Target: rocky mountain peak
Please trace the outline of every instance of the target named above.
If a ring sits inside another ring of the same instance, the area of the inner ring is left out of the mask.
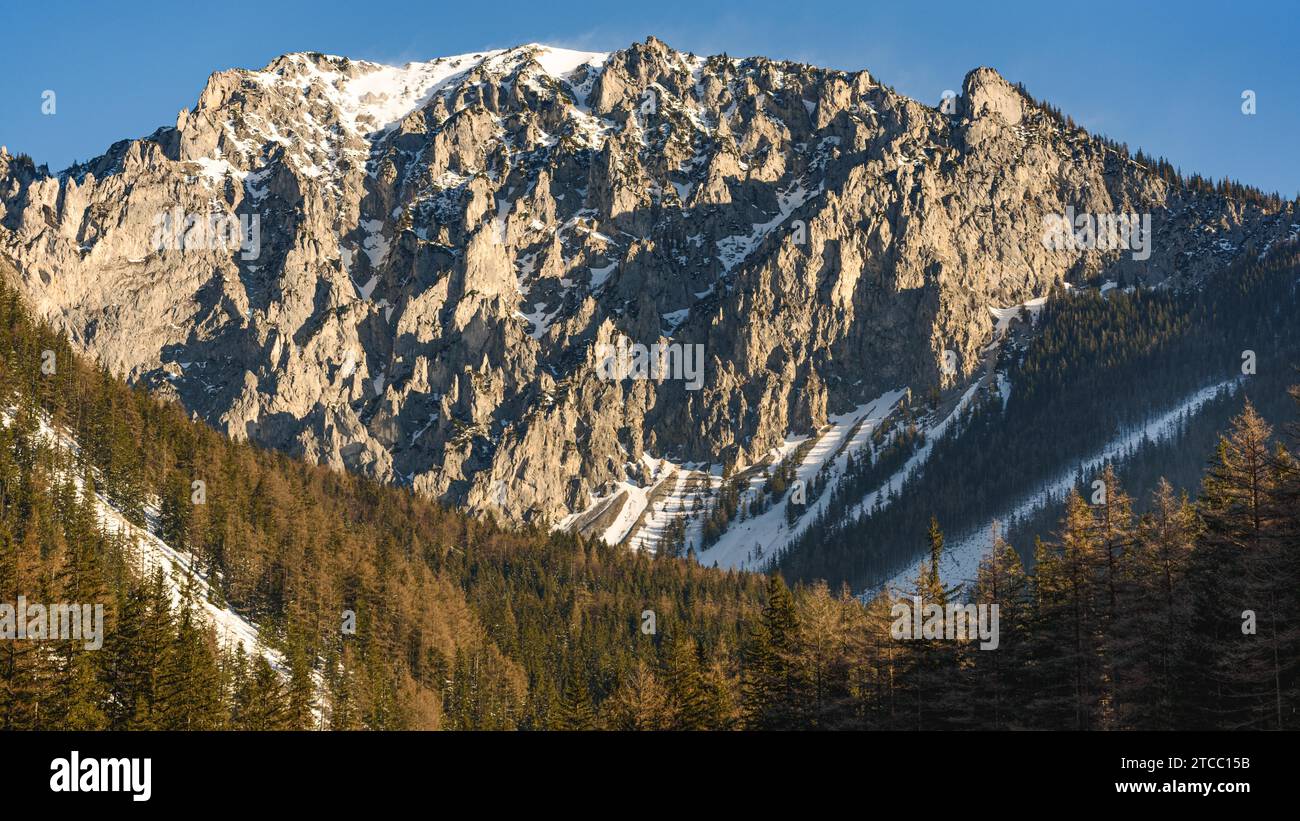
[[[561,522],[621,541],[646,528],[654,487],[709,498],[725,471],[763,465],[788,442],[899,389],[959,391],[984,378],[995,308],[1034,300],[1062,281],[1106,275],[1128,282],[1193,282],[1213,260],[1213,242],[1265,239],[1268,215],[1177,189],[1109,145],[1048,117],[991,68],[969,73],[957,117],[893,93],[870,76],[766,59],[692,56],[652,37],[621,51],[593,54],[534,44],[391,66],[312,53],[284,54],[262,69],[218,71],[177,123],[56,176],[0,155],[0,246],[29,302],[109,367],[178,400],[221,430],[340,468],[362,471],[445,501],[519,521]],[[1095,253],[1043,246],[1043,218],[1071,207],[1092,212],[1153,212],[1155,251],[1140,266],[1118,250]],[[618,347],[670,357],[677,370],[644,378],[601,370]]]
[[[1015,126],[1020,124],[1026,113],[1027,102],[1023,94],[999,74],[994,68],[980,67],[969,72],[963,82],[963,95],[966,105],[965,111],[970,118],[974,119],[990,114],[998,114],[1007,125]]]

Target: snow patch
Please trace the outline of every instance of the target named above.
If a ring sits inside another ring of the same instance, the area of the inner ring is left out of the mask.
[[[1195,415],[1208,402],[1225,390],[1235,393],[1244,377],[1236,377],[1203,388],[1194,392],[1173,408],[1121,433],[1093,454],[1077,462],[1078,467],[1060,471],[1055,478],[1013,504],[993,519],[1003,522],[1023,517],[1045,504],[1049,497],[1060,499],[1075,485],[1075,480],[1081,469],[1085,476],[1099,472],[1105,464],[1118,459],[1145,439],[1157,444],[1172,437],[1184,415]],[[992,522],[949,541],[940,561],[940,575],[946,585],[974,581],[981,560],[993,545]],[[909,564],[883,584],[886,589],[907,590],[913,581],[918,568]]]

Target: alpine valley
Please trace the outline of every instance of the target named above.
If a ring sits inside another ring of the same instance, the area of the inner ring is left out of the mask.
[[[316,53],[287,53],[263,68],[218,71],[174,123],[57,173],[0,148],[0,251],[9,357],[5,435],[99,458],[49,463],[49,483],[102,488],[97,515],[115,534],[140,529],[153,566],[194,570],[196,586],[155,590],[159,600],[196,594],[261,663],[260,692],[275,690],[274,668],[297,688],[296,726],[591,726],[644,726],[640,687],[696,687],[713,719],[655,726],[744,726],[951,726],[965,721],[941,704],[900,720],[879,701],[859,711],[822,693],[796,716],[793,696],[742,692],[739,647],[761,611],[768,637],[842,612],[877,620],[881,589],[986,590],[989,555],[1035,568],[1059,523],[1101,487],[1132,516],[1189,516],[1208,461],[1234,465],[1218,436],[1230,428],[1256,446],[1295,419],[1300,218],[1295,202],[1229,180],[1212,181],[1087,130],[991,68],[976,68],[940,100],[909,100],[869,74],[766,59],[686,54],[652,37],[619,51],[593,54],[534,44],[391,66]],[[1173,713],[1109,712],[1116,703],[1155,705],[1146,695],[1113,692],[1103,670],[1087,710],[1071,713],[1065,700],[987,726],[1169,726]],[[608,353],[631,345],[700,363],[699,379],[610,377]],[[323,640],[344,608],[387,621],[392,643],[344,652]],[[637,632],[643,610],[694,637],[649,661],[610,638]],[[195,477],[241,502],[195,537],[183,502]],[[244,471],[300,517],[321,516],[328,546],[260,509],[260,491],[235,489]],[[53,398],[36,386],[45,347],[79,363]],[[605,637],[557,649],[532,628],[558,621]],[[123,444],[90,424],[106,406],[138,422]],[[124,454],[155,439],[161,462],[114,473]],[[1004,609],[1002,647],[1025,653],[1032,644]],[[946,660],[899,685],[919,699]],[[1125,227],[1126,244],[1104,242],[1106,218]],[[1270,721],[1265,697],[1240,723]],[[561,588],[528,587],[523,569]],[[304,561],[323,576],[294,581]],[[1063,216],[1067,242],[1048,241]]]

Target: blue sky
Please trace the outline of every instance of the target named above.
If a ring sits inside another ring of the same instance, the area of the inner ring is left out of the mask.
[[[6,7],[7,44],[0,54],[0,142],[56,169],[101,153],[115,140],[146,135],[194,103],[209,73],[231,67],[261,67],[282,52],[312,50],[386,62],[400,62],[532,42],[603,51],[621,48],[652,34],[676,48],[703,54],[762,55],[852,70],[864,69],[902,93],[934,104],[973,67],[989,64],[1093,130],[1168,158],[1184,170],[1234,178],[1291,197],[1300,192],[1299,10],[1293,0],[1228,5],[1195,0],[1173,3],[948,2],[800,0],[737,3],[679,2],[456,2],[221,2],[200,4],[140,1],[122,5],[49,0]],[[1242,91],[1256,92],[1256,115],[1241,114]],[[56,92],[56,114],[42,115],[42,93]]]

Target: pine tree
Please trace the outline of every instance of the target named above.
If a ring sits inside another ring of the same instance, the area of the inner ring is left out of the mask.
[[[1099,619],[1095,609],[1099,584],[1096,575],[1098,559],[1092,539],[1094,523],[1091,510],[1079,494],[1072,490],[1066,500],[1066,513],[1058,543],[1037,543],[1035,554],[1034,605],[1029,654],[1031,696],[1028,713],[1038,726],[1049,728],[1090,729],[1095,726],[1099,707]]]
[[[41,725],[41,704],[46,694],[48,678],[48,664],[38,643],[32,641],[0,640],[0,729],[39,729]],[[37,586],[40,572],[39,561],[41,547],[37,532],[39,525],[35,520],[38,508],[32,508],[25,532],[20,538],[15,538],[8,526],[0,526],[0,596],[0,601],[16,606],[20,595],[29,596],[37,602]],[[17,622],[25,616],[15,611],[12,623],[4,626],[9,635],[16,635]]]
[[[104,673],[109,689],[109,698],[106,710],[110,729],[160,729],[164,713],[159,679],[166,666],[172,628],[168,594],[162,572],[158,571],[144,584],[129,590],[117,608],[120,615],[116,629],[110,634],[103,651],[107,655]]]
[[[161,729],[180,730],[205,730],[218,729],[224,724],[225,712],[216,638],[211,629],[197,620],[194,576],[189,576],[181,592],[179,610],[176,615],[174,633],[168,645],[158,679],[159,711],[158,725]]]
[[[316,687],[308,649],[304,638],[295,631],[289,646],[287,661],[289,670],[288,709],[288,725],[293,729],[316,729],[315,711],[316,707]]]
[[[1274,651],[1278,648],[1279,596],[1261,572],[1270,554],[1269,535],[1272,513],[1270,499],[1276,477],[1270,429],[1248,402],[1240,415],[1233,420],[1229,434],[1221,439],[1205,477],[1198,506],[1204,529],[1188,573],[1193,609],[1193,630],[1204,642],[1180,668],[1190,676],[1200,697],[1191,718],[1203,726],[1231,729],[1277,727],[1281,722],[1279,711],[1281,702],[1280,659],[1274,661]],[[1253,613],[1257,633],[1246,633],[1247,612]]]
[[[956,599],[961,587],[945,587],[935,562],[942,552],[943,536],[932,518],[930,532],[930,559],[921,563],[910,593],[906,600],[910,608],[920,608],[922,623],[928,622],[927,613],[932,611],[942,613],[939,624],[944,633],[934,638],[916,634],[903,643],[901,660],[905,686],[901,689],[910,704],[910,719],[906,726],[910,729],[923,730],[951,728],[964,722],[965,716],[959,715],[961,702],[966,689],[965,682],[958,678],[960,647],[946,639],[946,608],[949,601]]]
[[[998,632],[996,649],[971,652],[974,681],[979,682],[970,693],[976,715],[980,716],[983,728],[999,730],[1024,727],[1021,705],[1026,695],[1022,673],[1026,658],[1030,612],[1030,585],[1018,552],[1002,538],[995,521],[991,547],[980,563],[972,598],[973,603],[998,606]]]
[[[798,622],[792,595],[781,576],[774,574],[768,578],[766,601],[759,620],[752,628],[744,654],[742,673],[742,690],[744,695],[746,727],[753,729],[786,729],[798,726],[803,712],[800,694],[799,672],[795,663]]]
[[[572,731],[581,731],[596,729],[595,711],[592,704],[591,695],[587,685],[575,674],[570,676],[558,708],[554,729]]]
[[[290,719],[284,686],[279,674],[272,668],[265,655],[258,653],[252,658],[251,675],[246,678],[240,692],[235,695],[238,718],[235,723],[236,729],[258,731],[290,729]]]
[[[605,729],[631,731],[655,731],[669,728],[668,713],[668,696],[650,666],[643,661],[639,661],[636,666],[609,698],[602,703],[602,725]]]
[[[83,621],[88,614],[93,622],[97,608],[103,617],[102,630],[110,630],[117,616],[112,609],[100,554],[107,550],[108,542],[99,531],[95,515],[93,478],[86,474],[81,493],[72,492],[63,526],[68,546],[58,580],[59,599],[82,608]],[[103,707],[108,698],[108,689],[101,674],[100,663],[102,656],[97,649],[88,649],[84,639],[60,642],[58,650],[60,659],[57,691],[54,698],[55,712],[53,726],[69,729],[96,730],[108,726]],[[88,635],[87,626],[83,624],[83,637]]]
[[[1121,708],[1119,728],[1176,729],[1174,706],[1178,679],[1177,660],[1179,653],[1194,654],[1187,631],[1186,576],[1198,528],[1195,512],[1185,495],[1177,498],[1170,483],[1162,479],[1153,493],[1150,512],[1143,516],[1138,526],[1136,542],[1126,563],[1119,594],[1118,617],[1112,628],[1115,639],[1111,645],[1116,666],[1121,672],[1118,691]]]
[[[928,565],[927,592],[930,596],[930,600],[942,606],[946,604],[947,596],[941,582],[940,569],[940,562],[944,546],[944,536],[936,517],[931,516],[927,534],[930,560]]]
[[[709,713],[709,694],[700,667],[695,640],[690,638],[678,637],[668,642],[665,675],[667,690],[669,729],[684,730],[699,730],[710,729],[714,723]]]
[[[904,642],[896,641],[891,634],[894,617],[892,610],[894,602],[890,591],[881,591],[860,612],[850,611],[851,624],[849,648],[852,686],[858,705],[853,721],[856,728],[875,729],[898,729],[904,726],[903,684],[901,680],[905,676],[907,653]]]
[[[806,694],[808,727],[819,729],[840,727],[849,720],[851,713],[850,700],[851,696],[848,627],[845,616],[845,603],[831,595],[825,582],[818,582],[804,591],[798,601],[798,633],[796,665],[800,672],[800,680]]]
[[[1104,495],[1092,508],[1093,523],[1089,551],[1095,553],[1099,576],[1093,608],[1097,616],[1099,683],[1097,723],[1100,728],[1113,728],[1118,718],[1118,694],[1121,687],[1121,670],[1116,664],[1116,652],[1113,646],[1116,636],[1115,622],[1119,613],[1119,593],[1126,570],[1125,566],[1132,558],[1134,541],[1131,498],[1125,493],[1112,464],[1107,464],[1101,477]]]

